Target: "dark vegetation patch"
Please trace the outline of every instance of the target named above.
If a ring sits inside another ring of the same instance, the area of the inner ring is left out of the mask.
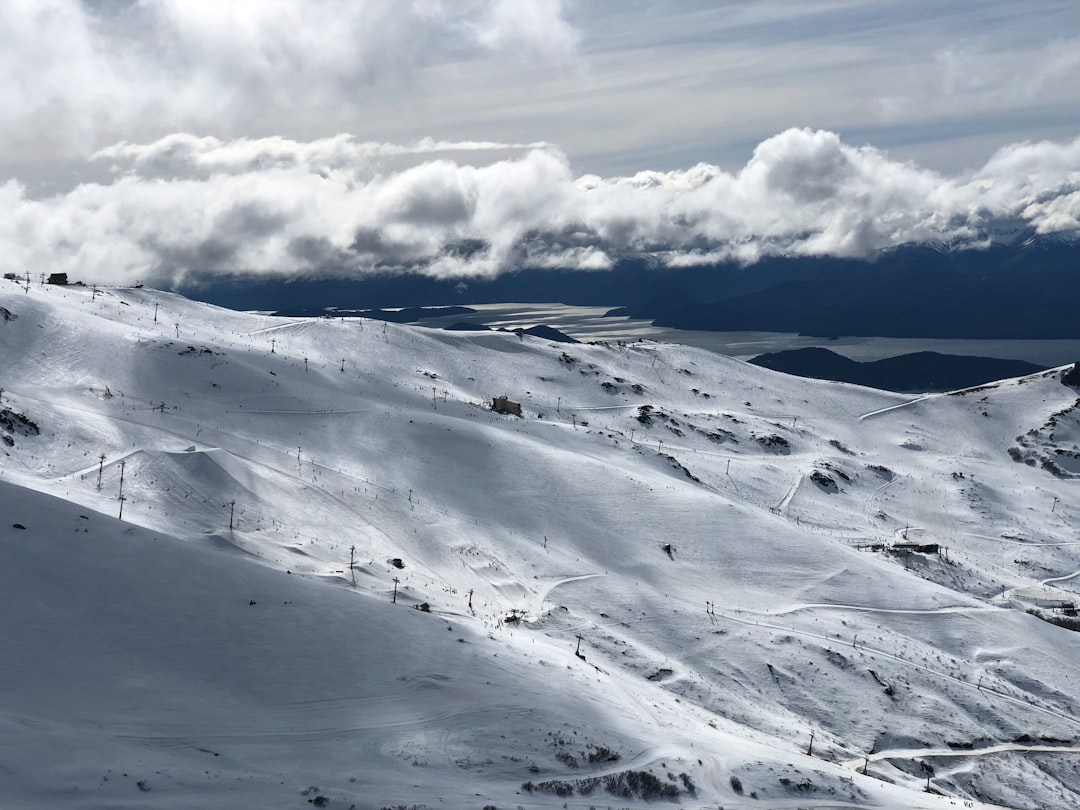
[[[14,436],[18,435],[26,437],[40,435],[40,429],[38,425],[23,414],[4,407],[0,412],[0,440],[5,446],[12,447],[15,443]]]
[[[1061,615],[1049,613],[1038,609],[1028,609],[1028,613],[1046,622],[1065,629],[1076,632],[1080,632],[1080,617],[1077,617],[1077,611],[1075,607],[1067,608]]]
[[[737,444],[738,440],[733,432],[721,429],[709,430],[701,428],[696,426],[692,426],[694,430],[712,441],[718,443],[731,442]]]
[[[1080,450],[1074,445],[1068,449],[1055,446],[1060,440],[1057,431],[1062,422],[1068,420],[1075,425],[1080,419],[1080,398],[1071,405],[1052,414],[1042,426],[1034,428],[1015,438],[1016,445],[1008,448],[1007,452],[1012,460],[1034,467],[1040,467],[1056,477],[1064,479],[1073,479],[1080,478],[1080,474],[1071,470],[1080,467]]]
[[[647,771],[628,770],[602,776],[580,778],[568,781],[564,780],[549,780],[539,783],[527,782],[522,785],[522,789],[527,792],[550,793],[563,798],[572,796],[576,793],[583,796],[591,795],[599,788],[618,798],[650,800],[658,799],[678,800],[683,793],[674,775],[669,775],[669,781],[665,781]],[[688,795],[696,795],[696,786],[691,777],[684,772],[677,777]]]
[[[40,429],[38,425],[23,414],[17,412],[7,408],[4,408],[0,410],[0,428],[12,433],[25,436],[40,435]]]
[[[1080,361],[1078,361],[1062,375],[1062,383],[1068,386],[1080,388]]]
[[[699,478],[694,475],[683,465],[675,458],[666,454],[660,454],[663,458],[667,459],[672,468],[684,474],[689,479],[697,483],[701,483]]]
[[[790,452],[790,444],[786,438],[776,434],[761,436],[755,436],[755,440],[764,448],[771,451],[786,454]]]

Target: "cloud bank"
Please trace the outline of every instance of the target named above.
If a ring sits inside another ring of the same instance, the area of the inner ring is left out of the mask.
[[[875,148],[845,144],[834,132],[791,128],[760,143],[744,166],[733,173],[707,163],[672,172],[643,172],[623,177],[575,176],[566,157],[551,145],[423,141],[408,145],[366,143],[345,135],[306,143],[279,138],[226,141],[178,134],[144,145],[122,143],[98,152],[93,159],[115,171],[112,183],[84,183],[65,193],[36,199],[15,180],[0,185],[0,269],[21,274],[64,271],[87,282],[168,285],[221,275],[355,275],[409,272],[444,278],[489,277],[525,266],[604,270],[621,257],[648,256],[661,265],[682,266],[732,260],[749,263],[770,255],[864,257],[905,244],[983,247],[992,233],[1008,229],[1080,235],[1080,141],[1025,143],[1004,147],[976,172],[950,177],[892,159]]]

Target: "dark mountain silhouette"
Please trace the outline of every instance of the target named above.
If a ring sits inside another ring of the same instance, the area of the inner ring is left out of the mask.
[[[554,342],[569,343],[578,343],[579,341],[564,333],[559,330],[547,325],[537,325],[520,331],[524,334],[541,338]]]
[[[210,281],[182,285],[173,289],[189,298],[235,309],[268,311],[303,310],[307,314],[322,314],[327,307],[355,310],[395,307],[427,307],[490,303],[560,303],[572,305],[644,307],[648,301],[666,304],[714,301],[765,289],[784,280],[804,277],[808,272],[819,275],[831,273],[834,260],[805,260],[769,259],[747,268],[733,263],[677,269],[660,268],[642,259],[620,260],[610,271],[588,271],[524,268],[490,279],[441,279],[404,274],[350,278],[270,278],[220,277]],[[685,291],[682,299],[666,301],[673,289]]]
[[[847,382],[880,389],[907,392],[924,392],[945,391],[975,386],[1002,379],[1026,375],[1042,371],[1045,367],[1023,361],[973,356],[948,355],[929,351],[906,354],[869,362],[858,362],[823,348],[804,348],[760,355],[749,362],[755,365],[798,376]]]
[[[840,272],[779,283],[767,289],[720,301],[698,303],[655,313],[655,325],[713,331],[779,331],[826,337],[846,335],[923,338],[1080,339],[1080,246],[1068,243],[1041,243],[1023,247],[943,253],[925,249],[899,250],[856,272]]]
[[[945,338],[1080,338],[1080,241],[1030,235],[1018,244],[993,246],[983,250],[951,250],[926,246],[903,247],[877,255],[872,261],[823,257],[772,257],[746,267],[731,263],[689,268],[664,268],[642,258],[620,260],[610,271],[523,269],[490,279],[440,279],[404,274],[355,278],[270,280],[222,279],[177,290],[189,297],[232,308],[321,314],[326,307],[357,310],[407,306],[452,306],[464,303],[557,303],[614,307],[612,314],[651,318],[658,326],[715,331],[779,331],[826,337],[844,335]]]
[[[512,330],[502,329],[495,330],[486,325],[463,322],[459,322],[443,327],[445,330],[456,331],[497,331],[506,332],[510,331],[520,335],[528,335],[538,337],[555,342],[568,343],[578,343],[579,341],[555,328],[545,325],[538,325],[525,329],[516,329]]]

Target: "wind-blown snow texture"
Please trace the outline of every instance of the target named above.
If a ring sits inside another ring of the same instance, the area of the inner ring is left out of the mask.
[[[0,336],[0,794],[5,808],[38,807],[641,807],[655,794],[692,808],[1074,808],[1080,801],[1080,635],[1044,620],[1071,621],[1056,608],[1080,598],[1078,391],[1061,383],[1062,369],[950,395],[914,397],[786,376],[697,349],[650,343],[568,346],[511,334],[444,332],[364,320],[280,319],[221,310],[155,291],[2,285]],[[492,396],[521,402],[524,418],[491,412]]]

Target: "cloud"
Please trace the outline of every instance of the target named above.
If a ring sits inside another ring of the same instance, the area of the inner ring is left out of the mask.
[[[474,155],[478,153],[504,154],[549,147],[544,143],[502,143],[487,141],[439,141],[427,138],[408,144],[363,142],[347,134],[303,142],[277,136],[257,139],[243,138],[226,141],[213,137],[176,133],[147,144],[117,143],[91,154],[90,161],[108,162],[113,172],[166,177],[192,174],[243,173],[273,168],[296,169],[325,174],[340,171],[354,172],[362,167],[378,167],[384,159],[403,159],[434,155]]]
[[[264,122],[328,117],[343,108],[356,109],[360,90],[378,85],[408,87],[427,69],[488,58],[514,63],[525,60],[566,65],[577,59],[578,32],[565,20],[561,0],[253,0],[247,3],[182,0],[4,0],[0,13],[0,144],[30,157],[83,154],[123,133],[151,133],[189,128],[233,132]]]
[[[579,168],[609,176],[648,168],[677,169],[704,159],[731,169],[744,161],[748,146],[791,125],[809,125],[879,144],[938,168],[971,168],[999,145],[1026,138],[1071,138],[1076,124],[1074,78],[1080,59],[1080,5],[1053,0],[940,4],[897,0],[772,0],[768,2],[561,0],[4,0],[0,7],[0,175],[56,189],[69,182],[74,164],[111,143],[149,144],[175,132],[194,132],[227,142],[273,135],[308,143],[338,132],[354,133],[358,142],[408,143],[425,134],[445,141],[557,142]],[[401,166],[385,155],[386,170]]]
[[[1004,110],[1040,112],[1071,103],[1075,96],[1074,77],[1080,65],[1080,37],[1056,38],[1051,36],[1037,44],[970,40],[940,48],[922,64],[912,68],[906,84],[896,94],[878,98],[879,110],[886,119],[910,118],[936,114],[952,118],[990,113],[1000,114]]]
[[[277,138],[228,141],[179,134],[145,145],[122,143],[99,152],[95,160],[114,163],[118,172],[112,183],[85,183],[66,193],[36,199],[14,180],[0,186],[0,267],[6,272],[65,271],[85,281],[166,285],[220,275],[355,275],[410,272],[448,278],[489,277],[525,266],[604,270],[622,257],[641,256],[670,267],[731,260],[749,263],[768,255],[864,257],[901,245],[928,244],[965,248],[985,246],[996,228],[1080,235],[1080,140],[1015,144],[1001,149],[976,173],[951,177],[893,159],[873,147],[846,145],[835,132],[792,128],[761,142],[743,167],[733,173],[707,163],[672,172],[647,171],[624,177],[575,176],[565,155],[552,146],[422,141],[411,145],[365,143],[346,135],[306,143]],[[387,155],[413,162],[388,169],[382,162]]]

